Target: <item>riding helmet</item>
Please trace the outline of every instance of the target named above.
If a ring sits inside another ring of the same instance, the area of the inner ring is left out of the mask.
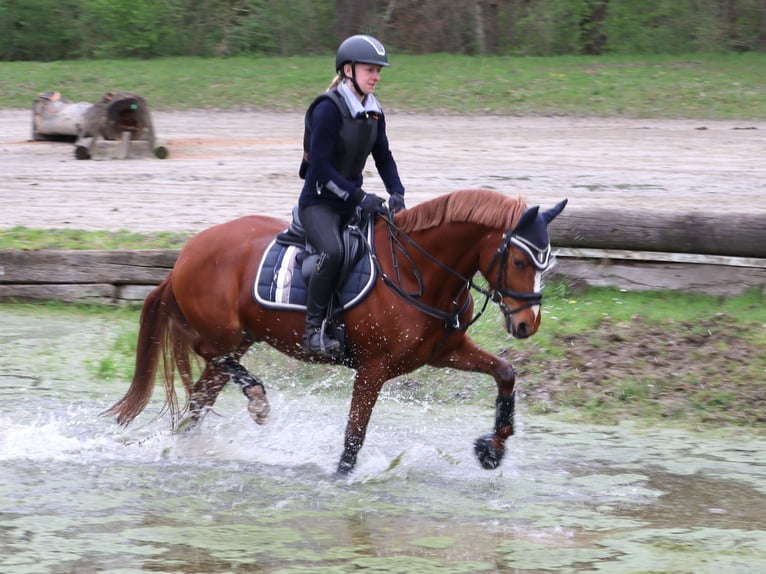
[[[336,56],[336,71],[340,72],[345,63],[362,63],[373,64],[383,66],[389,66],[385,48],[376,38],[368,35],[354,35],[343,41],[339,47]]]

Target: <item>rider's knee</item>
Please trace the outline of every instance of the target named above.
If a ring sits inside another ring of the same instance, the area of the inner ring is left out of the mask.
[[[319,256],[316,267],[317,271],[325,271],[329,273],[338,271],[343,261],[343,253],[335,251],[323,251]]]

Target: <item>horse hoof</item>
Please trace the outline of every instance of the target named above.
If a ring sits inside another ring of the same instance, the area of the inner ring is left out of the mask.
[[[482,467],[487,470],[492,470],[497,468],[501,463],[504,453],[504,449],[499,449],[494,445],[494,434],[487,434],[476,440],[474,444],[474,452]]]
[[[248,407],[248,411],[253,421],[258,425],[265,425],[267,421],[270,411],[270,407],[267,401],[265,400],[254,399],[249,402]]]
[[[335,477],[339,479],[348,477],[348,476],[352,471],[355,466],[356,462],[356,456],[345,456],[344,454],[339,462],[335,475]]]
[[[193,416],[188,416],[179,421],[175,428],[175,432],[178,433],[189,432],[197,428],[199,423],[199,419]]]
[[[263,425],[266,423],[270,410],[270,406],[262,387],[260,386],[256,386],[247,391],[249,400],[247,408],[250,416],[257,425]]]

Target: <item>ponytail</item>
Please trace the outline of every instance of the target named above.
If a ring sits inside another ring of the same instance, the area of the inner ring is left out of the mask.
[[[343,80],[344,78],[343,74],[340,71],[333,79],[326,91],[330,91],[337,87]]]

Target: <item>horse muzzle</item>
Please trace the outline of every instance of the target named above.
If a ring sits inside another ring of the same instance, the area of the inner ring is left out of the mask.
[[[519,307],[511,309],[503,299],[499,304],[504,316],[504,328],[513,337],[519,339],[524,339],[535,334],[539,326],[539,317],[540,304],[539,300],[527,303]]]
[[[530,324],[525,321],[520,321],[516,324],[512,319],[507,321],[506,322],[506,328],[507,332],[515,338],[522,339],[526,338],[532,335],[534,331],[530,328]]]

